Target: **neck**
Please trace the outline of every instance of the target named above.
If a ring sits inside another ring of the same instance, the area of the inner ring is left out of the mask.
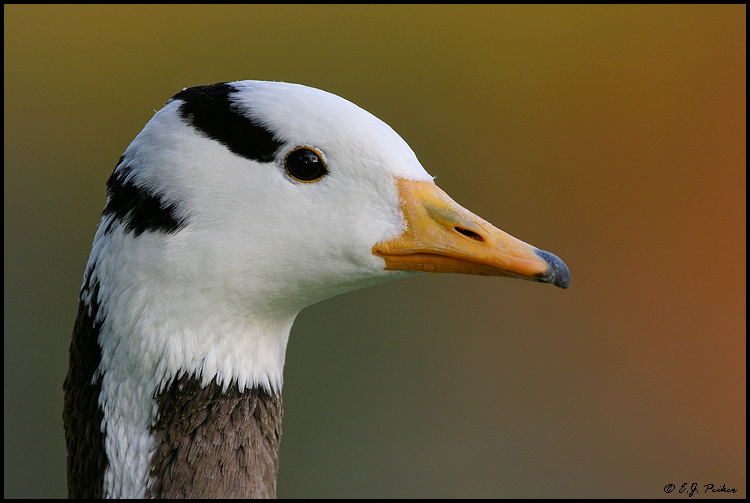
[[[214,381],[204,387],[198,379],[186,375],[176,380],[156,397],[158,408],[157,420],[150,430],[155,440],[150,466],[150,479],[146,495],[155,498],[275,498],[278,466],[278,451],[281,432],[282,402],[281,395],[258,388],[241,390],[233,383],[226,391]]]
[[[275,324],[196,325],[194,333],[182,328],[171,334],[159,333],[149,317],[123,314],[112,308],[104,287],[100,287],[97,276],[88,272],[85,279],[71,344],[69,372],[64,385],[65,395],[64,422],[68,452],[68,483],[70,497],[273,497],[275,493],[282,411],[281,394],[281,371],[291,320]],[[208,337],[213,352],[201,352]],[[138,320],[133,324],[122,323],[121,318]],[[275,370],[275,375],[265,371],[264,366]]]
[[[135,492],[150,498],[275,498],[278,467],[278,454],[283,409],[281,395],[258,388],[240,390],[235,383],[225,390],[214,380],[205,387],[195,376],[183,375],[156,396],[157,418],[150,430],[153,443],[147,483]],[[97,404],[98,384],[75,386],[74,382],[82,367],[71,365],[66,384],[65,425],[68,448],[68,472],[69,496],[73,498],[96,498],[128,495],[107,490],[104,483],[109,466],[104,435],[100,430],[104,415]]]

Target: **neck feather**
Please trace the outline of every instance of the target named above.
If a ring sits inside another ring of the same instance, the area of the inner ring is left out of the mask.
[[[68,481],[70,497],[272,497],[275,493],[282,411],[281,384],[284,354],[293,317],[276,323],[261,323],[251,319],[246,323],[223,324],[215,321],[219,316],[202,317],[208,324],[193,326],[195,332],[170,322],[155,302],[147,309],[122,308],[124,294],[116,298],[106,282],[101,283],[94,263],[86,272],[70,349],[70,363],[65,385],[65,405],[63,415],[68,453]],[[176,329],[167,334],[165,327]]]
[[[194,377],[183,375],[155,397],[159,411],[151,432],[154,438],[154,450],[151,461],[149,486],[145,495],[156,498],[274,498],[276,494],[276,483],[278,468],[278,451],[281,433],[282,405],[281,395],[258,388],[241,390],[235,383],[225,390],[215,380],[205,387]]]

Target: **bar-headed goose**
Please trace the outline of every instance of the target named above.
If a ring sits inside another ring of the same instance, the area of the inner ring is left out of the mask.
[[[84,276],[70,350],[70,367],[65,383],[64,421],[68,456],[68,484],[71,497],[275,497],[282,410],[282,373],[290,328],[300,309],[329,297],[419,271],[509,276],[568,287],[569,272],[560,258],[515,239],[458,205],[436,186],[408,145],[387,124],[342,98],[317,89],[280,82],[245,81],[190,88],[178,93],[155,115],[125,151],[107,184],[108,196]]]

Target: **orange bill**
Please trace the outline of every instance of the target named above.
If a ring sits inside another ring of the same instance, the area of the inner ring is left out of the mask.
[[[540,250],[507,234],[459,205],[432,182],[399,179],[397,181],[406,228],[400,236],[378,243],[373,248],[373,253],[385,260],[387,270],[434,272],[505,276],[555,284],[560,287],[568,288],[570,279],[568,268],[558,257],[548,252]]]

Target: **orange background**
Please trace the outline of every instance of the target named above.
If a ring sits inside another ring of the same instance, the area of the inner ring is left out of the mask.
[[[724,484],[746,498],[746,6],[400,7],[5,6],[4,11],[4,216],[5,230],[4,491],[6,497],[64,497],[65,456],[61,416],[67,349],[85,263],[105,199],[105,183],[122,152],[156,110],[183,87],[240,79],[284,80],[318,87],[347,98],[389,123],[411,146],[438,184],[461,204],[519,238],[561,256],[571,269],[571,289],[498,278],[423,275],[344,295],[303,310],[292,331],[285,372],[285,412],[279,481],[279,497],[685,497],[663,492],[666,484]]]

